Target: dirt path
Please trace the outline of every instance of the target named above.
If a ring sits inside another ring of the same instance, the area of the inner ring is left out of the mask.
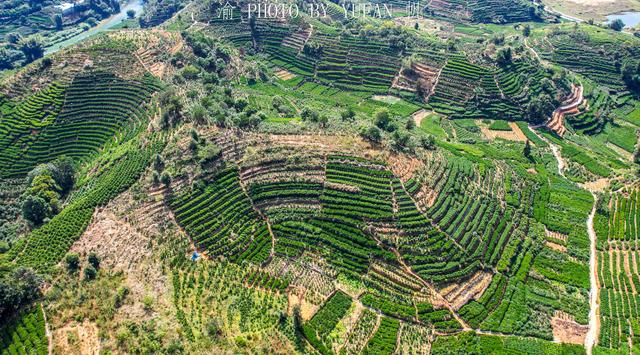
[[[594,199],[593,207],[586,222],[590,241],[590,285],[589,300],[590,304],[589,319],[589,330],[585,339],[585,345],[588,355],[591,355],[599,333],[599,326],[598,309],[599,305],[598,300],[597,263],[597,252],[596,248],[597,242],[597,237],[593,226],[593,222],[596,210],[597,202],[597,196],[594,191],[590,191]],[[558,169],[560,175],[565,177],[564,173],[565,163],[557,146],[544,137],[540,135],[533,129],[530,130],[544,141],[548,143],[557,161]]]
[[[40,303],[40,307],[43,314],[44,321],[45,325],[45,332],[48,342],[48,355],[52,355],[53,353],[53,339],[52,335],[46,315],[44,308],[42,303]]]
[[[587,225],[590,242],[590,290],[589,294],[590,300],[589,325],[589,330],[585,339],[585,345],[588,355],[592,355],[592,350],[597,338],[599,329],[598,310],[599,305],[598,300],[597,267],[597,252],[596,248],[597,238],[593,225],[597,202],[597,197],[595,193],[591,192],[594,199],[592,210],[587,220]]]
[[[566,177],[564,174],[565,163],[560,153],[559,149],[556,145],[552,143],[547,140],[547,142],[550,146],[553,154],[555,157],[557,161],[558,169],[559,173],[562,177]]]
[[[398,261],[406,272],[413,276],[432,292],[432,294],[439,298],[443,305],[451,312],[454,317],[462,326],[463,330],[473,330],[457,313],[449,301],[436,290],[435,287],[421,277],[417,274],[405,263],[400,254],[396,249],[392,247],[391,250],[395,254]]]
[[[527,41],[528,39],[529,38],[525,38],[523,42],[524,42],[524,46],[532,52],[534,56],[538,61],[542,62],[542,60],[538,54],[533,48],[529,46]]]
[[[544,141],[549,145],[551,149],[553,154],[557,161],[558,170],[559,174],[563,177],[567,177],[564,174],[565,164],[564,160],[561,155],[558,146],[554,144],[547,139],[536,132],[535,129],[530,126],[530,130],[539,138]]]
[[[584,20],[580,18],[563,13],[554,9],[547,5],[544,7],[546,11],[557,14],[558,15],[563,19],[570,21],[579,23],[584,22]]]

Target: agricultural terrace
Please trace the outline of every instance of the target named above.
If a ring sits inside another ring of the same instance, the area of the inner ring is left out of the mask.
[[[108,142],[129,140],[143,126],[146,119],[145,104],[150,98],[150,94],[159,88],[152,77],[146,76],[139,81],[123,80],[107,72],[94,72],[76,76],[68,87],[58,84],[54,84],[12,107],[13,101],[4,101],[7,113],[1,124],[2,136],[0,144],[2,168],[0,172],[0,177],[11,178],[24,176],[39,163],[51,161],[60,156],[68,156],[80,161],[96,155]]]
[[[242,147],[237,167],[221,164],[216,173],[205,175],[203,183],[180,188],[170,198],[170,205],[178,222],[198,249],[212,259],[221,256],[233,262],[267,266],[270,271],[246,278],[248,285],[278,292],[301,285],[286,269],[278,260],[303,260],[320,257],[322,270],[330,274],[342,274],[363,283],[364,292],[352,297],[359,304],[405,324],[428,325],[442,332],[451,332],[464,327],[552,339],[551,322],[557,309],[569,314],[575,324],[585,324],[587,319],[588,263],[580,262],[588,252],[588,239],[584,223],[593,201],[587,192],[579,205],[571,199],[582,190],[542,171],[536,175],[513,171],[504,166],[482,169],[467,158],[436,155],[411,174],[401,173],[397,160],[392,167],[379,158],[335,152],[337,148],[317,142],[314,150],[302,136],[298,141],[284,135],[277,139],[253,137],[250,141],[263,142],[252,147],[250,160]],[[342,343],[314,337],[310,332],[311,341],[320,352],[339,348]],[[318,293],[314,304],[321,309],[333,286]],[[563,252],[547,246],[551,242],[563,246]],[[557,288],[559,284],[571,285],[573,292]],[[560,235],[556,240],[548,235]]]
[[[0,327],[0,353],[46,353],[49,335],[55,352],[73,352],[66,348],[84,328],[98,351],[132,353],[268,352],[337,354],[472,353],[583,354],[594,330],[597,352],[636,350],[639,335],[637,248],[638,187],[634,185],[639,108],[634,86],[640,43],[635,37],[587,24],[543,23],[554,16],[526,0],[432,1],[428,8],[429,31],[419,22],[405,28],[390,21],[346,19],[338,5],[326,1],[328,17],[242,21],[247,4],[237,4],[230,22],[219,17],[220,3],[149,0],[138,24],[163,28],[111,31],[32,63],[3,80],[0,97],[0,259],[2,270],[32,268],[48,282],[41,298],[11,315]],[[33,173],[64,157],[71,158],[76,182],[39,222],[26,218]],[[595,199],[596,260],[588,230]],[[605,182],[613,187],[593,195],[583,188]],[[393,0],[397,9],[408,2]]]
[[[599,290],[599,300],[600,330],[598,342],[599,346],[608,349],[631,349],[637,347],[638,341],[636,336],[638,328],[639,317],[638,312],[640,281],[637,265],[638,256],[637,241],[638,235],[636,221],[639,212],[638,207],[639,197],[637,188],[630,188],[610,194],[605,194],[599,202],[594,222],[598,240],[598,252],[597,267]]]
[[[406,53],[400,54],[394,44],[382,39],[366,39],[356,33],[344,32],[338,35],[334,29],[322,24],[313,24],[292,22],[286,23],[257,19],[253,28],[245,21],[225,21],[213,19],[203,31],[211,36],[219,37],[245,50],[250,47],[268,55],[270,63],[278,68],[282,68],[305,79],[349,91],[372,93],[386,93],[390,91],[417,103],[427,101],[427,107],[453,118],[487,118],[502,117],[514,120],[525,118],[524,108],[531,99],[543,90],[540,86],[541,78],[552,78],[540,65],[524,57],[516,60],[507,67],[493,67],[474,64],[463,54],[447,53],[442,42],[413,37],[407,44]],[[412,60],[407,64],[403,62],[403,56],[413,55]]]

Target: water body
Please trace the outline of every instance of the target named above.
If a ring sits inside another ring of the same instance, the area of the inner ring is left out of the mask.
[[[606,24],[610,23],[617,19],[619,19],[623,21],[625,25],[625,28],[634,28],[640,24],[640,12],[623,12],[618,14],[606,15],[607,19]]]
[[[45,54],[49,54],[54,53],[60,50],[92,36],[100,33],[112,28],[120,23],[127,18],[127,10],[134,10],[136,13],[136,17],[139,17],[143,10],[143,0],[130,0],[126,5],[122,6],[120,12],[100,22],[95,26],[87,30],[54,45],[46,48]]]

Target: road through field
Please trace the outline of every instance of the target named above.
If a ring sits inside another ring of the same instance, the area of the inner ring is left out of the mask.
[[[596,249],[597,237],[593,226],[593,222],[596,210],[597,200],[597,195],[591,190],[594,200],[592,210],[587,220],[587,224],[590,243],[590,290],[589,294],[590,300],[589,325],[589,329],[585,339],[585,345],[588,355],[592,355],[592,350],[597,338],[598,330],[598,314],[597,310],[599,306],[598,301],[597,268],[597,253]]]
[[[127,10],[133,10],[136,12],[136,16],[140,16],[143,10],[143,0],[130,0],[123,6],[121,8],[119,13],[114,14],[108,18],[100,22],[95,26],[87,30],[58,43],[46,48],[45,53],[46,55],[54,53],[90,37],[105,31],[119,24],[128,17]]]
[[[537,133],[534,127],[530,126],[529,127],[530,131],[540,138],[543,141],[547,143],[550,147],[554,156],[557,160],[558,172],[562,177],[566,177],[564,174],[565,164],[564,160],[561,155],[560,150],[557,145],[554,144],[545,137]]]
[[[589,304],[589,329],[585,338],[585,347],[588,355],[592,355],[593,346],[595,345],[599,331],[598,306],[599,308],[598,297],[597,270],[597,252],[596,248],[597,242],[597,236],[594,229],[593,222],[595,215],[597,203],[597,196],[593,190],[589,189],[592,195],[594,200],[592,209],[586,221],[590,243],[590,281]],[[531,128],[531,131],[544,141],[548,143],[557,161],[558,170],[560,175],[564,176],[565,163],[560,153],[558,146],[554,144]]]

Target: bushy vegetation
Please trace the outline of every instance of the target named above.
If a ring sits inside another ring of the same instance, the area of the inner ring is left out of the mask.
[[[43,355],[48,353],[48,340],[45,333],[45,322],[42,310],[39,306],[32,306],[14,315],[8,316],[0,328],[0,349],[3,353],[12,354],[36,354]]]
[[[134,140],[120,149],[119,154],[113,156],[107,168],[94,177],[91,185],[78,195],[57,215],[41,227],[36,229],[27,236],[28,246],[17,258],[18,264],[30,266],[40,270],[48,269],[52,267],[62,259],[73,242],[83,233],[91,219],[95,207],[103,205],[126,189],[137,180],[153,156],[163,145],[163,141],[157,138],[151,141],[145,142]]]
[[[488,335],[478,335],[471,332],[465,332],[455,336],[438,337],[434,343],[432,349],[432,353],[437,354],[480,353],[496,353],[511,352],[525,354],[583,354],[586,352],[581,345],[562,344],[546,341],[526,338],[510,337],[503,337]]]

